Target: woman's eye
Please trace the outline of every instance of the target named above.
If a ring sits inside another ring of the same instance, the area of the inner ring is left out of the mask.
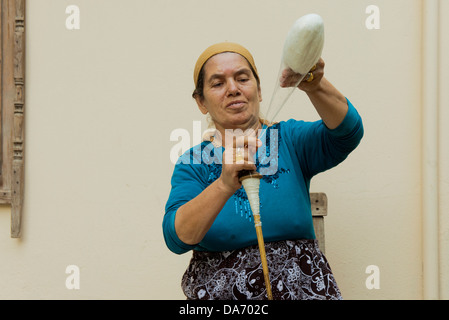
[[[244,82],[245,82],[249,80],[249,78],[241,78],[237,81]]]
[[[218,83],[214,83],[213,82],[212,87],[220,87],[222,84],[222,82],[216,82]]]

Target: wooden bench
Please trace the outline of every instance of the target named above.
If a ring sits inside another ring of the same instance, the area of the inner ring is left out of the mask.
[[[327,216],[328,204],[327,197],[325,193],[310,193],[310,197],[312,214],[315,233],[317,238],[319,247],[323,254],[325,253],[325,242],[324,221],[324,217]]]

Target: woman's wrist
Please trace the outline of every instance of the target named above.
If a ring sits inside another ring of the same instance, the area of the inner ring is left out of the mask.
[[[215,182],[216,185],[220,193],[221,194],[225,195],[228,198],[232,196],[235,192],[236,190],[233,189],[233,188],[226,184],[223,178],[223,176],[220,176]]]

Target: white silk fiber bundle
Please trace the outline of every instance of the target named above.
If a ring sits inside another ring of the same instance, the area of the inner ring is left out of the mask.
[[[303,75],[309,72],[309,71],[318,61],[321,56],[324,45],[324,26],[323,19],[317,14],[308,14],[295,21],[295,22],[289,31],[284,45],[283,56],[283,61],[287,67],[291,68],[294,71]]]

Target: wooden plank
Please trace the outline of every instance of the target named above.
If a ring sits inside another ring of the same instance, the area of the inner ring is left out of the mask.
[[[324,217],[320,217],[314,216],[313,218],[314,232],[315,230],[316,239],[318,240],[318,244],[320,249],[324,254],[325,252],[325,241],[324,222]]]
[[[327,197],[325,193],[311,193],[310,196],[312,215],[313,222],[315,234],[317,239],[320,250],[325,254],[325,239],[324,220],[324,216],[327,216],[328,208],[328,204]]]
[[[16,183],[13,184],[13,189],[11,206],[11,238],[20,238],[22,229],[21,227],[22,223],[23,193],[23,176],[24,178],[23,170],[23,166],[18,163],[14,163],[13,170],[14,174],[13,178]]]
[[[25,78],[25,0],[15,0],[14,37],[14,82],[15,88],[14,107],[13,130],[13,166],[11,213],[11,238],[21,238],[21,225],[23,204],[24,188],[24,118],[25,96],[24,92]]]
[[[0,204],[11,204],[11,191],[9,190],[1,190],[0,193],[1,197],[0,198]]]
[[[0,107],[1,114],[0,123],[1,128],[0,155],[0,204],[11,204],[11,238],[17,238],[21,236],[21,228],[24,187],[24,144],[25,94],[25,0],[1,0],[1,17],[0,21],[1,41],[0,60],[1,64],[1,84]]]
[[[312,213],[313,216],[326,216],[327,214],[327,210],[328,202],[327,195],[324,193],[310,193],[310,197]]]

